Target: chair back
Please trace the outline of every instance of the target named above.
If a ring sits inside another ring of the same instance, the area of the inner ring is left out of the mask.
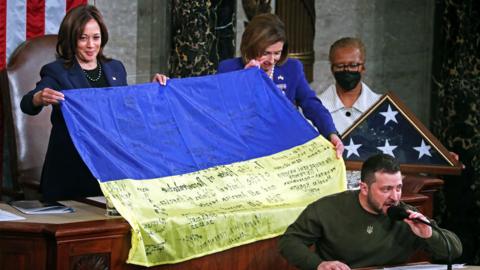
[[[1,71],[0,78],[1,99],[3,104],[3,109],[5,121],[5,130],[7,138],[9,151],[9,157],[13,188],[13,191],[21,195],[23,191],[28,198],[27,189],[39,191],[40,179],[43,164],[48,144],[51,127],[50,117],[51,111],[51,106],[45,107],[37,116],[31,116],[23,113],[20,108],[20,102],[23,96],[29,91],[35,88],[36,84],[40,79],[40,70],[42,66],[55,60],[55,51],[57,39],[57,35],[47,35],[26,41],[19,46],[11,57],[6,69]]]

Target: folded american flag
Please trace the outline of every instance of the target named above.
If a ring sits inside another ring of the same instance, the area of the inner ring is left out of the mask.
[[[445,148],[411,112],[406,107],[393,93],[388,93],[372,106],[372,108],[359,118],[342,136],[345,147],[344,158],[347,161],[354,167],[359,168],[359,164],[373,154],[381,153],[388,154],[395,157],[402,165],[402,171],[413,169],[417,172],[434,173],[458,173],[461,165],[453,159]],[[351,167],[347,164],[347,168]]]

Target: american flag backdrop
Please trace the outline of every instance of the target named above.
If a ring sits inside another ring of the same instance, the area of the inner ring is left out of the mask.
[[[82,4],[86,4],[88,0],[0,0],[0,70],[5,68],[9,58],[16,48],[24,41],[29,39],[47,34],[57,34],[59,26],[66,12],[72,8]]]
[[[342,135],[342,140],[345,146],[344,157],[345,161],[365,161],[370,155],[381,153],[388,154],[395,157],[402,164],[413,164],[423,166],[453,167],[457,166],[441,143],[434,137],[392,93],[385,95],[368,111]]]

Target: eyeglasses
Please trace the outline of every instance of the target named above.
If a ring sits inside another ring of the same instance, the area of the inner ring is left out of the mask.
[[[333,71],[349,71],[356,72],[360,70],[360,67],[364,64],[362,63],[351,63],[347,64],[332,64],[332,67]]]

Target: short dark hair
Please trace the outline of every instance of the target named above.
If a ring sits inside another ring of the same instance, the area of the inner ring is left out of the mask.
[[[389,155],[385,154],[378,154],[371,156],[363,163],[361,171],[361,181],[365,183],[370,186],[371,184],[375,182],[375,173],[378,172],[386,173],[390,174],[394,174],[400,171],[400,165],[398,161],[393,157]]]
[[[336,41],[331,45],[329,53],[329,61],[332,63],[333,56],[336,50],[340,48],[345,48],[350,47],[359,49],[362,57],[362,61],[365,62],[366,54],[366,50],[364,45],[361,39],[353,37],[344,37]]]
[[[93,19],[98,23],[101,33],[101,44],[99,53],[97,58],[102,61],[108,60],[103,54],[103,49],[108,41],[108,31],[101,14],[95,6],[89,5],[81,5],[72,9],[66,14],[61,23],[58,34],[58,39],[56,47],[57,57],[64,59],[66,67],[71,67],[74,62],[77,45],[78,40],[82,34],[87,22]]]
[[[288,56],[288,47],[284,24],[277,15],[269,13],[263,13],[253,17],[253,18],[248,24],[242,36],[240,50],[243,62],[245,63],[262,55],[266,48],[278,42],[283,42],[284,44],[280,58],[278,62],[280,64],[284,63]]]

